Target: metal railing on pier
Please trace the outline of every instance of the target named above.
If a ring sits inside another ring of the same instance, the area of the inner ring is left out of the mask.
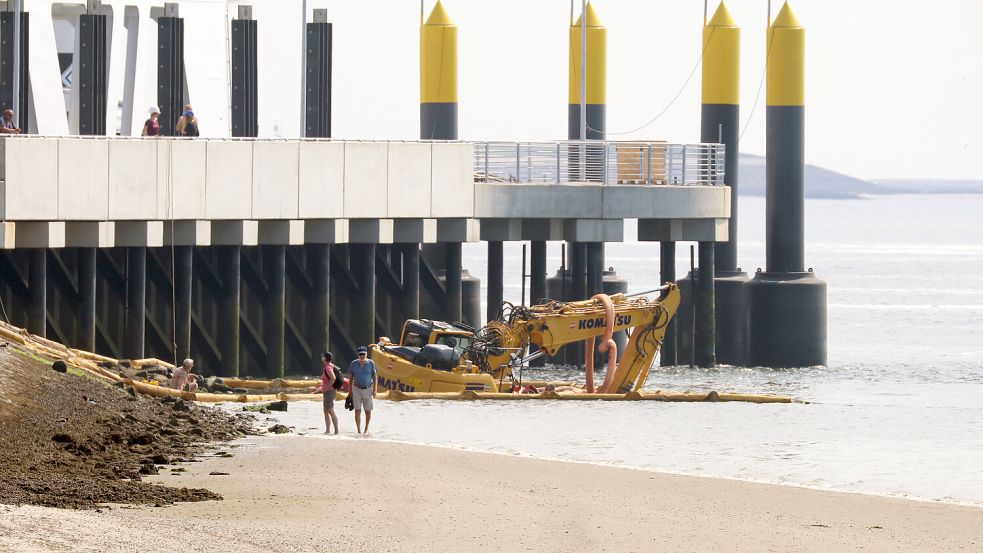
[[[724,182],[724,158],[725,148],[723,144],[680,144],[660,142],[578,141],[560,141],[556,142],[474,142],[475,160],[475,182],[558,184],[567,183],[599,183],[607,185],[682,185],[722,186]]]

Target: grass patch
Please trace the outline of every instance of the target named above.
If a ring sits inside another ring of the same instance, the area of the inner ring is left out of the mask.
[[[15,353],[39,362],[50,368],[54,361],[42,357],[28,350],[22,349],[21,347],[10,344],[9,348]],[[112,386],[112,383],[66,363],[67,367],[67,373],[73,376],[86,378],[101,383],[108,386]]]

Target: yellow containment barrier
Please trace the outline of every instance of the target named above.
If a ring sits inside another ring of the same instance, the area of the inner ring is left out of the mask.
[[[156,366],[174,368],[173,364],[158,359],[118,360],[90,352],[70,348],[48,339],[30,334],[25,330],[0,321],[0,338],[14,344],[30,353],[54,360],[60,360],[94,377],[113,382],[121,382],[127,387],[131,387],[138,393],[160,398],[171,397],[192,401],[213,403],[228,402],[321,401],[323,395],[314,393],[221,394],[202,392],[184,392],[130,378],[125,378],[101,365],[105,363],[113,366],[128,365],[133,369]],[[375,399],[397,401],[423,400],[428,399],[459,401],[514,401],[533,400],[710,402],[793,403],[794,399],[783,396],[709,392],[702,393],[642,392],[630,392],[625,394],[572,392],[566,391],[529,394],[468,391],[458,392],[404,392],[389,390],[375,394]],[[223,379],[227,386],[252,390],[273,390],[278,382],[280,388],[314,388],[320,380],[277,379],[273,380],[250,380],[235,378]],[[538,381],[523,381],[523,385],[543,388],[549,383],[559,387],[577,386],[571,382]],[[348,395],[339,391],[336,398],[343,401]]]

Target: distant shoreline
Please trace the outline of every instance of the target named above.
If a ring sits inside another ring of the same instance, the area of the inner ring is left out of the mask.
[[[810,194],[806,192],[805,198],[810,199],[833,200],[865,200],[888,196],[944,196],[983,195],[983,188],[979,189],[963,190],[895,190],[879,192],[855,192]],[[754,190],[747,192],[741,190],[737,196],[741,198],[748,197],[762,198],[766,197],[764,191]]]

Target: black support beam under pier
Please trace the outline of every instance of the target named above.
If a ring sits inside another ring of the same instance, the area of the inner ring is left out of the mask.
[[[401,323],[407,319],[419,319],[420,307],[420,249],[418,243],[400,244],[400,249],[402,268],[402,274]]]
[[[587,283],[587,288],[583,298],[586,299],[598,293],[604,293],[603,282],[605,246],[603,242],[590,242],[584,244],[585,252]]]
[[[28,273],[28,287],[29,291],[28,312],[28,332],[43,337],[47,337],[47,249],[38,248],[29,250]]]
[[[326,244],[309,244],[304,246],[305,250],[307,270],[311,278],[311,294],[309,299],[312,316],[309,327],[308,341],[314,354],[311,363],[311,368],[321,367],[320,354],[329,351],[330,337],[330,312],[331,308],[330,293],[330,265],[331,261],[330,246]]]
[[[175,342],[174,363],[178,364],[191,356],[192,295],[193,269],[193,246],[175,246],[173,250],[174,260],[174,283]]]
[[[220,318],[218,343],[221,356],[221,368],[215,372],[223,376],[239,376],[240,338],[240,302],[241,280],[241,247],[237,245],[230,246],[216,246],[217,250],[218,265],[217,269],[220,274],[221,287]]]
[[[569,248],[571,259],[571,271],[572,283],[570,291],[571,296],[570,300],[577,301],[585,299],[587,293],[586,270],[586,244],[583,242],[569,242]]]
[[[357,345],[365,345],[376,342],[375,326],[375,244],[350,244],[349,249],[350,274],[356,286],[356,292],[352,308],[349,331],[352,338]]]
[[[78,95],[78,134],[83,135],[106,135],[107,105],[107,65],[108,61],[107,30],[107,16],[96,14],[80,14],[78,27],[79,45],[78,60],[73,78],[77,79]]]
[[[266,300],[264,323],[264,338],[267,354],[267,361],[264,374],[283,377],[284,369],[286,304],[285,299],[286,247],[281,245],[262,246],[265,279],[268,285]]]
[[[158,28],[157,75],[157,96],[158,106],[161,112],[159,116],[161,134],[165,136],[172,136],[176,134],[175,126],[183,110],[186,99],[184,94],[185,86],[184,57],[184,23],[182,18],[178,17],[164,16],[157,19]]]
[[[454,322],[463,321],[462,274],[462,244],[459,242],[453,242],[445,244],[446,258],[446,279],[445,283],[447,298],[447,314],[449,322]]]
[[[501,305],[504,298],[504,243],[501,241],[488,241],[488,252],[487,275],[488,282],[487,295],[487,321],[491,321],[496,319]]]
[[[327,138],[331,137],[332,54],[332,24],[326,21],[326,10],[314,10],[315,21],[306,25],[307,36],[305,110],[305,136]]]
[[[232,137],[256,137],[258,133],[258,80],[257,57],[258,46],[257,35],[257,22],[251,18],[251,6],[239,5],[239,18],[231,21],[231,46],[232,50],[231,95]]]
[[[96,276],[97,266],[96,261],[97,253],[96,248],[89,247],[85,248],[78,248],[77,253],[78,274],[79,314],[80,327],[78,348],[91,352],[96,352],[96,307],[97,287]]]
[[[126,251],[127,266],[126,273],[126,323],[124,353],[130,359],[144,359],[146,318],[146,257],[147,253],[145,247],[128,247]]]
[[[660,279],[663,284],[676,281],[676,268],[675,264],[676,246],[675,242],[668,241],[660,242]],[[667,326],[660,354],[660,366],[677,366],[677,325],[675,317]]]
[[[0,40],[0,109],[13,108],[14,74],[14,45],[11,39],[14,35],[14,11],[2,11],[0,15],[0,37],[5,37]],[[22,12],[20,29],[21,39],[20,43],[19,86],[19,95],[20,109],[16,122],[23,132],[28,132],[28,126],[30,111],[29,80],[29,12]]]
[[[693,361],[699,368],[710,368],[716,365],[715,340],[715,288],[714,283],[715,273],[714,242],[699,242],[698,249],[699,269],[692,286],[695,286],[695,335],[693,339],[694,354]]]
[[[547,246],[546,241],[532,240],[530,250],[530,288],[529,305],[535,305],[543,299],[547,297]]]

